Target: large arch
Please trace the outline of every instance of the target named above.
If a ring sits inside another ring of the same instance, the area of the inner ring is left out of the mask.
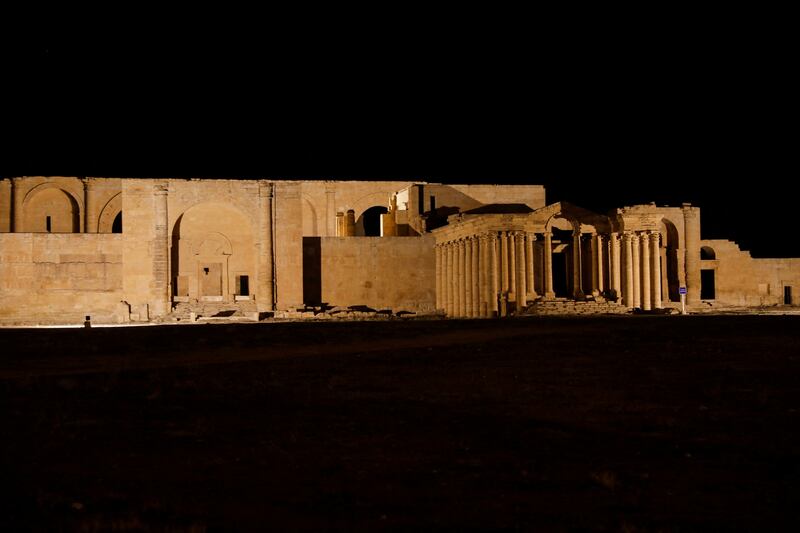
[[[376,205],[365,210],[356,220],[356,226],[355,231],[357,236],[382,236],[381,221],[381,215],[388,213],[388,208],[381,205]]]
[[[122,210],[122,193],[118,193],[108,201],[102,209],[97,221],[91,222],[97,224],[97,233],[112,233],[115,220]]]
[[[43,183],[30,190],[23,199],[22,208],[22,227],[15,230],[21,232],[77,233],[81,231],[80,223],[82,210],[82,204],[73,195],[56,183]]]
[[[231,301],[250,297],[250,287],[257,286],[255,282],[257,258],[252,221],[237,207],[227,203],[205,202],[190,207],[178,217],[172,231],[172,265],[173,299],[180,300]]]
[[[683,262],[681,257],[679,233],[676,224],[666,217],[662,217],[660,224],[661,242],[662,286],[662,297],[665,301],[680,302],[680,296],[679,291],[681,283],[680,266]]]

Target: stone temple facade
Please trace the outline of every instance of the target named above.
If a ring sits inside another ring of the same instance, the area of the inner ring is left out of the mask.
[[[122,323],[167,319],[179,309],[206,304],[225,305],[249,317],[285,316],[312,308],[357,308],[461,317],[494,317],[585,303],[610,311],[651,310],[678,306],[683,287],[689,310],[725,306],[800,305],[800,259],[755,259],[731,241],[701,239],[700,208],[686,204],[679,207],[635,205],[601,215],[564,202],[547,205],[542,185],[462,185],[393,181],[327,181],[20,177],[0,179],[0,323],[81,323],[87,315],[95,322]]]

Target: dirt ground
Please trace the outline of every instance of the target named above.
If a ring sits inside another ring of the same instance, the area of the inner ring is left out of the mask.
[[[0,530],[82,531],[329,530],[371,530],[488,529],[565,531],[799,531],[800,515],[800,316],[630,316],[597,318],[524,318],[515,320],[354,322],[163,326],[141,328],[0,330],[0,484]]]

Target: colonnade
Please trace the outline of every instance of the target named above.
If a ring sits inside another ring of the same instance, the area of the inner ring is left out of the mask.
[[[529,302],[539,297],[536,288],[541,288],[543,299],[554,299],[553,274],[553,237],[550,231],[541,232],[541,258],[536,255],[538,237],[533,231],[494,231],[461,237],[438,243],[435,247],[437,308],[454,317],[484,317],[501,316],[512,310],[522,311]],[[575,230],[570,248],[571,262],[571,296],[578,300],[588,296],[608,296],[629,307],[647,310],[662,308],[662,257],[659,233],[648,231],[601,234],[580,232]]]
[[[508,302],[513,302],[516,310],[521,311],[529,301],[538,298],[534,287],[535,273],[534,248],[535,234],[522,231],[492,231],[481,234],[470,235],[437,244],[435,249],[437,309],[444,309],[448,316],[461,317],[489,317],[503,315],[508,311]]]

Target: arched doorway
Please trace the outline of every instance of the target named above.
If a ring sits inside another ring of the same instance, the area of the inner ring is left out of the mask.
[[[679,266],[682,262],[679,234],[675,224],[667,218],[662,218],[660,226],[660,232],[661,234],[660,245],[662,272],[662,299],[666,301],[679,302],[680,298],[679,290],[680,286]]]
[[[373,206],[364,211],[359,217],[356,222],[356,235],[365,236],[382,236],[381,219],[381,215],[389,212],[386,206]]]
[[[197,300],[230,302],[239,299],[249,299],[254,286],[256,258],[251,220],[233,205],[209,202],[195,205],[178,217],[172,231],[172,264],[173,298],[177,301]]]

